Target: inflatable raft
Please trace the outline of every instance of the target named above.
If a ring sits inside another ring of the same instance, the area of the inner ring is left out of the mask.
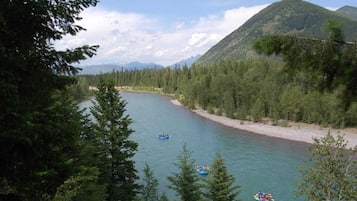
[[[199,165],[198,167],[197,165],[197,170],[198,174],[203,175],[207,175],[209,172],[209,167],[207,166]]]
[[[161,134],[157,136],[157,138],[162,140],[169,139],[169,135],[167,134]]]
[[[257,193],[252,197],[256,200],[259,201],[274,201],[274,199],[270,193],[266,192],[259,192]]]

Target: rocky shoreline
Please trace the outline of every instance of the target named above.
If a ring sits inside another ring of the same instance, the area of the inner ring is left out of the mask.
[[[196,109],[191,111],[203,117],[226,126],[258,134],[286,139],[296,141],[309,143],[313,143],[313,138],[320,138],[324,136],[329,132],[334,136],[343,135],[344,139],[348,141],[347,148],[352,148],[357,146],[357,129],[354,128],[342,129],[322,128],[322,127],[315,125],[298,123],[289,125],[289,127],[274,126],[270,124],[259,123],[248,121],[244,121],[235,119],[231,119],[224,116],[220,116],[208,113],[207,111],[200,109]],[[178,100],[173,99],[171,102],[176,105],[182,106]]]

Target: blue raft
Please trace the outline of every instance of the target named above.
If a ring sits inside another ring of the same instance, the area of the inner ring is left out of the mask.
[[[197,165],[197,170],[198,174],[203,175],[207,175],[209,172],[209,167],[207,166],[199,165],[198,167]]]
[[[169,135],[167,134],[161,134],[156,137],[161,140],[169,139]]]
[[[264,192],[259,192],[257,193],[252,197],[256,200],[259,201],[274,201],[274,199],[270,193]]]

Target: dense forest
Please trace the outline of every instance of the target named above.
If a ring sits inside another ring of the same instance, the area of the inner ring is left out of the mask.
[[[330,91],[321,91],[316,79],[308,72],[300,72],[294,75],[284,70],[284,62],[270,59],[237,61],[220,61],[214,64],[208,65],[177,68],[164,68],[137,70],[127,70],[98,75],[79,76],[80,83],[85,83],[84,87],[95,86],[100,79],[114,79],[117,86],[129,86],[147,89],[161,89],[163,93],[173,94],[185,105],[190,108],[200,107],[212,113],[238,119],[246,119],[254,121],[261,121],[269,117],[275,124],[280,124],[283,120],[309,123],[342,128],[349,126],[356,126],[357,120],[357,102],[352,102],[345,110],[342,98],[343,86]]]
[[[139,145],[128,137],[134,132],[130,126],[133,121],[125,112],[126,104],[116,87],[125,86],[145,87],[175,95],[190,108],[199,106],[212,112],[235,118],[251,119],[257,121],[269,116],[277,122],[281,119],[333,125],[340,127],[351,125],[355,122],[356,104],[353,100],[355,93],[348,93],[351,82],[346,82],[346,76],[352,76],[347,72],[330,75],[340,80],[338,87],[331,87],[331,91],[320,89],[318,83],[307,72],[291,75],[283,70],[285,66],[284,62],[271,60],[247,61],[222,61],[206,66],[195,66],[172,69],[166,68],[125,71],[93,76],[77,76],[78,70],[74,64],[96,54],[97,46],[85,46],[60,51],[55,49],[53,41],[60,40],[66,35],[75,35],[84,28],[74,24],[83,10],[97,4],[97,0],[83,0],[69,1],[65,0],[49,1],[30,0],[26,1],[5,0],[0,2],[0,106],[0,201],[56,201],[105,200],[109,201],[158,200],[168,200],[165,194],[159,195],[157,180],[147,164],[144,170],[144,182],[140,183],[133,158]],[[315,200],[323,197],[329,200],[356,200],[357,148],[346,150],[346,141],[340,136],[336,139],[328,134],[325,138],[317,139],[311,149],[311,161],[301,170],[302,176],[297,187],[297,195],[302,196],[308,200]],[[178,168],[178,172],[166,177],[170,182],[168,188],[176,192],[178,199],[183,201],[200,200],[236,200],[240,192],[240,188],[235,179],[228,171],[221,155],[217,153],[207,180],[199,181],[190,150],[183,144],[183,150],[174,163]],[[78,100],[92,95],[96,97],[90,110],[93,120],[78,107]],[[272,41],[268,38],[258,44],[263,48]],[[92,94],[88,93],[89,86],[96,86],[97,90]],[[287,55],[285,50],[275,49],[277,54]],[[354,59],[356,55],[343,53],[346,48],[342,48],[341,55],[350,55]],[[350,66],[357,65],[353,61]],[[311,109],[315,113],[307,113]]]
[[[245,119],[255,121],[261,121],[269,118],[276,126],[280,122],[293,121],[334,127],[338,128],[353,127],[357,125],[357,83],[356,79],[357,71],[357,44],[353,42],[347,42],[344,37],[341,24],[335,20],[326,21],[326,30],[329,34],[329,40],[292,36],[267,36],[254,41],[254,47],[257,52],[262,54],[275,55],[271,57],[264,57],[254,60],[221,60],[211,64],[194,65],[190,67],[184,66],[180,68],[155,68],[139,70],[125,70],[104,74],[78,77],[84,83],[95,87],[99,79],[114,79],[116,86],[129,86],[139,88],[146,88],[159,89],[164,93],[173,94],[186,106],[190,108],[200,107],[212,113],[238,119]]]

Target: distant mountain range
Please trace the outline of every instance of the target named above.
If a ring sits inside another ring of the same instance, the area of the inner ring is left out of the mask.
[[[82,67],[81,68],[80,74],[97,74],[106,73],[114,71],[119,71],[127,69],[136,69],[140,70],[146,68],[162,68],[166,66],[164,66],[159,64],[151,63],[143,63],[135,61],[135,62],[128,63],[123,65],[110,64],[90,65]],[[186,66],[190,67],[195,61],[201,57],[201,55],[196,55],[184,60],[182,60],[178,62],[167,67],[173,68],[178,67],[180,68],[186,65]]]
[[[351,18],[355,20],[357,20],[357,8],[355,7],[349,6],[345,6],[335,11],[347,17]]]
[[[202,64],[213,63],[222,59],[232,59],[236,60],[250,58],[255,58],[259,57],[252,48],[252,44],[254,40],[265,35],[293,35],[325,39],[328,37],[328,33],[324,28],[325,23],[331,19],[335,19],[342,24],[344,33],[348,41],[357,41],[357,23],[356,18],[357,12],[357,8],[346,6],[340,9],[335,12],[313,4],[300,0],[283,0],[270,5],[255,15],[240,27],[224,38],[210,49],[199,59],[194,64]]]
[[[262,10],[251,18],[245,23],[208,50],[204,55],[193,56],[187,59],[180,61],[168,66],[152,63],[146,63],[134,62],[122,65],[111,65],[107,64],[99,65],[95,65],[82,67],[80,74],[96,74],[127,69],[159,68],[168,67],[172,68],[179,67],[186,65],[190,67],[193,63],[200,64],[213,63],[222,59],[232,59],[236,60],[243,59],[253,59],[261,57],[256,54],[252,47],[253,40],[266,35],[293,35],[325,39],[329,36],[324,27],[326,22],[331,19],[335,19],[342,24],[344,33],[347,41],[357,41],[357,7],[345,6],[335,11],[329,10],[317,5],[300,0],[282,0],[272,4]]]
[[[169,66],[172,68],[179,67],[179,68],[184,66],[186,65],[187,67],[191,67],[192,64],[198,60],[201,56],[202,55],[196,55],[184,60],[182,60],[172,65]]]
[[[106,73],[114,71],[120,71],[126,69],[136,69],[153,68],[162,68],[163,66],[158,64],[152,63],[130,62],[132,63],[124,64],[125,65],[110,64],[90,65],[82,67],[81,68],[80,74],[97,74]]]

